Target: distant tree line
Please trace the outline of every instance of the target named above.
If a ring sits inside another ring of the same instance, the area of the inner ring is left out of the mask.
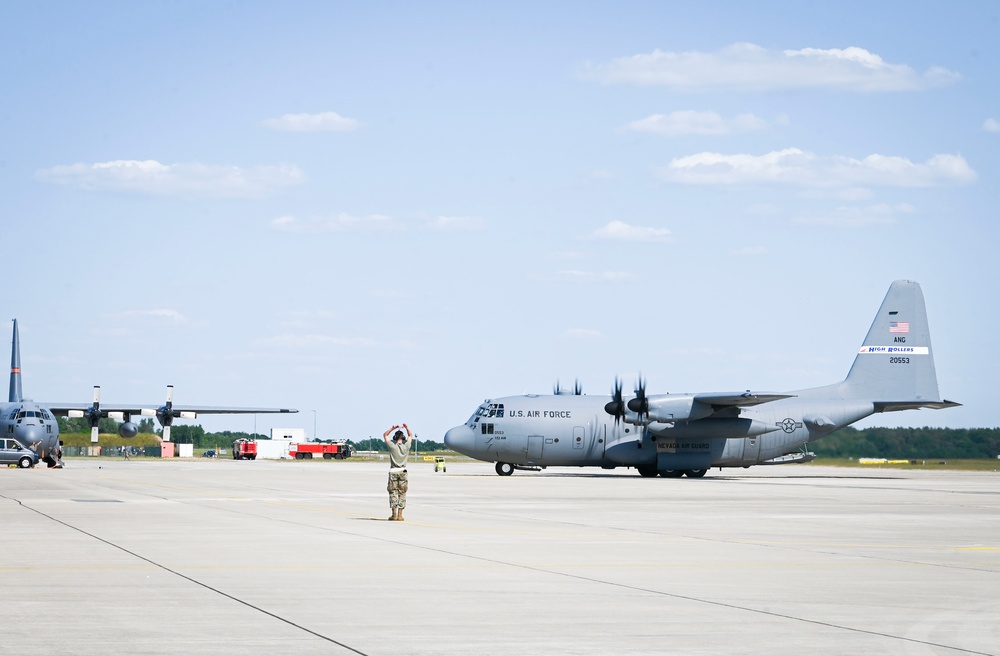
[[[381,434],[376,437],[368,438],[356,441],[352,440],[345,440],[354,446],[357,451],[366,451],[387,452],[387,447]],[[443,443],[432,441],[427,441],[415,439],[411,445],[411,454],[415,452],[435,452],[448,450]],[[317,440],[330,442],[336,440]]]
[[[858,429],[846,427],[810,443],[807,448],[820,456],[835,457],[865,457],[915,459],[937,458],[968,459],[996,458],[1000,453],[1000,428],[951,429],[937,428],[878,428]]]
[[[193,444],[197,449],[220,448],[228,448],[238,437],[258,440],[266,440],[270,437],[264,434],[232,431],[206,432],[201,425],[173,424],[171,430],[171,441],[180,444]],[[70,418],[58,417],[59,429],[62,434],[90,434],[90,426],[86,418]],[[387,450],[384,441],[380,435],[371,439],[353,440],[345,440],[359,450],[376,451],[383,452]],[[149,434],[162,435],[162,430],[153,418],[144,418],[137,422],[140,434]],[[116,434],[120,423],[107,417],[99,421],[99,432],[103,434]],[[417,440],[417,450],[421,452],[445,451],[445,445],[437,442]],[[340,440],[326,439],[318,442],[335,442]]]
[[[60,433],[90,433],[91,428],[86,418],[74,418],[58,417],[59,429]],[[151,434],[158,433],[157,425],[154,419],[146,417],[137,422],[138,432]],[[117,433],[120,422],[110,418],[104,418],[99,421],[98,429],[100,433]]]
[[[266,440],[270,439],[268,435],[228,431],[206,433],[200,425],[173,425],[171,432],[171,440],[177,443],[189,443],[194,444],[196,448],[225,448],[238,438],[246,438],[258,440]],[[315,442],[330,443],[344,441],[354,446],[356,450],[366,450],[383,452],[387,450],[383,439],[380,435],[377,439],[350,440],[320,439]],[[417,447],[420,452],[428,452],[444,450],[445,446],[441,443],[419,441]]]
[[[829,457],[868,457],[913,459],[938,458],[969,459],[996,458],[1000,453],[1000,428],[949,429],[939,428],[876,428],[860,429],[846,427],[808,444],[809,449],[818,455]],[[270,439],[264,434],[228,431],[208,433],[199,425],[177,424],[171,428],[171,441],[181,444],[192,444],[197,448],[227,448],[236,438]],[[91,433],[87,419],[59,417],[59,433]],[[371,438],[346,441],[360,451],[386,452],[385,440],[379,435]],[[161,435],[162,431],[152,418],[144,418],[137,422],[140,433]],[[417,452],[434,452],[447,450],[443,443],[416,439]],[[117,434],[118,422],[106,417],[99,422],[99,433]],[[319,442],[340,441],[327,439]]]

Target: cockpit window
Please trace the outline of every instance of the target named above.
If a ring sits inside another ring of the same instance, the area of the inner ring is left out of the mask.
[[[22,420],[28,418],[37,418],[52,421],[53,419],[52,415],[47,411],[40,408],[36,410],[29,410],[21,408],[14,409],[9,416],[9,420]]]
[[[480,409],[482,415],[489,418],[498,417],[502,418],[504,415],[504,405],[501,404],[492,403]]]
[[[479,406],[474,414],[468,420],[467,425],[474,428],[475,424],[479,423],[481,419],[492,418],[503,418],[505,413],[504,403],[490,403],[488,401]]]

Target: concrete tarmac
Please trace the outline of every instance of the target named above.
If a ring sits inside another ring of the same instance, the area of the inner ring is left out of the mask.
[[[198,654],[528,655],[533,654],[1000,654],[1000,474],[832,468],[800,465],[712,471],[703,479],[643,479],[632,470],[560,469],[498,477],[488,463],[450,462],[444,474],[422,461],[412,463],[405,522],[388,522],[387,464],[349,461],[76,460],[62,470],[0,470],[0,653],[21,655]]]

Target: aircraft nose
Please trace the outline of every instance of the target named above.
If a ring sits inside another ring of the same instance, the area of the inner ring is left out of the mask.
[[[474,432],[466,425],[461,425],[453,428],[447,431],[444,437],[445,445],[450,449],[465,455],[470,455],[474,449]]]
[[[36,444],[42,440],[43,436],[41,427],[32,424],[18,426],[15,428],[14,437],[22,444],[28,446]]]

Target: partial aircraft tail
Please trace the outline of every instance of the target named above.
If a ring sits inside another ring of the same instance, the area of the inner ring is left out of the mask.
[[[11,366],[9,394],[9,402],[18,402],[22,401],[19,340],[17,320],[13,319],[13,326]]]
[[[844,383],[852,396],[874,400],[876,412],[921,408],[943,408],[961,405],[954,402],[940,399],[923,294],[918,283],[906,280],[898,280],[892,283],[864,342]]]

